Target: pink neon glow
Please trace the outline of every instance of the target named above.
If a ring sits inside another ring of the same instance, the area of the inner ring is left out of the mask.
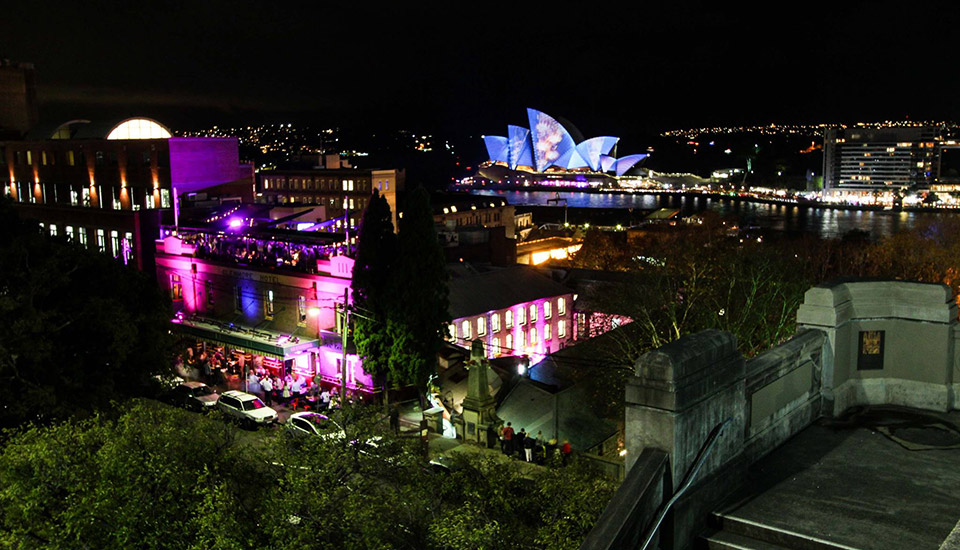
[[[229,221],[229,227],[232,228],[238,228],[242,226],[243,224],[243,220],[238,218],[234,218]]]

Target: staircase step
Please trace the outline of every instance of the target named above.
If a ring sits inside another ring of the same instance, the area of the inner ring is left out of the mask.
[[[738,517],[722,514],[715,514],[715,524],[724,531],[776,545],[793,550],[860,550],[856,548],[791,531]]]
[[[703,537],[703,542],[706,544],[700,547],[710,550],[789,550],[782,546],[765,541],[759,540],[742,535],[721,530],[709,535]]]

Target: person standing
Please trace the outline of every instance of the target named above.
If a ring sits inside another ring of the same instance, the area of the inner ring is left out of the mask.
[[[525,458],[526,462],[533,462],[533,453],[534,449],[537,444],[537,440],[533,437],[528,435],[524,440],[524,448]]]
[[[261,382],[265,400],[267,405],[269,406],[273,404],[273,386],[269,376],[265,376]]]
[[[503,431],[503,451],[505,455],[511,456],[513,449],[512,445],[513,443],[513,439],[514,431],[510,422],[509,421]]]
[[[524,461],[525,457],[525,440],[526,436],[525,429],[521,428],[520,432],[516,433],[514,436],[514,447],[517,451],[518,458]]]
[[[399,435],[399,407],[396,405],[392,405],[389,415],[390,427],[393,432],[397,435]]]
[[[569,458],[572,452],[571,446],[568,440],[565,439],[561,448],[562,460],[562,465],[565,466],[567,465]]]

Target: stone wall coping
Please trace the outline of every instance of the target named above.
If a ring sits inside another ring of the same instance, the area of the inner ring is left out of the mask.
[[[709,329],[693,334],[686,335],[655,350],[650,351],[639,358],[635,364],[635,376],[648,379],[677,380],[690,376],[696,372],[739,355],[736,345],[736,338],[730,333],[715,329]]]

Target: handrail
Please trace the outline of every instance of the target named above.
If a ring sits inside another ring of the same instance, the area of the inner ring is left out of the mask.
[[[692,484],[695,477],[712,450],[723,429],[734,418],[730,417],[715,426],[702,446],[695,461],[685,476],[679,487],[672,497],[662,508],[644,540],[639,550],[646,550],[656,534],[663,520],[673,505],[686,491]]]

